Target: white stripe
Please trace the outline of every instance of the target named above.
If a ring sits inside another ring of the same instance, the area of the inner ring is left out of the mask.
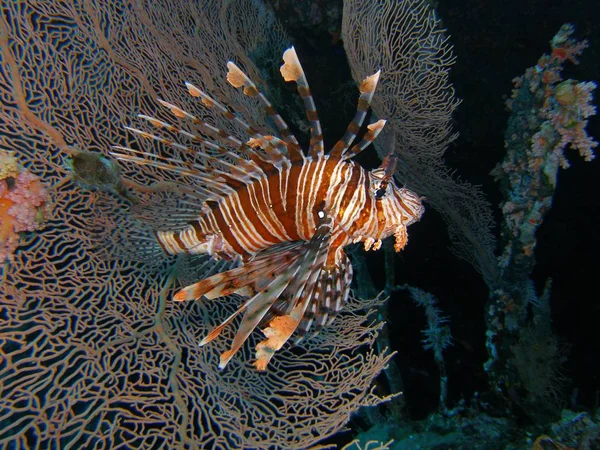
[[[315,166],[316,171],[311,188],[309,192],[309,196],[308,200],[309,206],[307,217],[309,230],[313,230],[316,229],[316,224],[313,215],[310,213],[314,208],[318,200],[317,197],[318,191],[322,184],[326,165],[326,161],[322,159],[318,159],[316,163],[312,164]]]
[[[364,188],[365,174],[363,169],[359,167],[355,167],[355,170],[359,170],[359,179],[355,190],[352,194],[345,190],[344,195],[352,195],[351,200],[345,210],[341,222],[345,228],[346,228],[353,224],[364,207],[366,202],[366,193]]]
[[[262,248],[267,247],[270,243],[262,239],[257,231],[250,221],[244,213],[237,193],[232,193],[220,206],[220,211],[228,224],[234,238],[241,247],[248,253],[253,253]],[[229,203],[231,203],[231,210]]]
[[[307,160],[303,158],[303,162],[298,179],[295,198],[296,209],[295,212],[295,224],[296,230],[302,239],[309,240],[311,237],[304,234],[303,219],[306,215],[305,206],[304,206],[306,197],[305,194],[305,189],[307,184],[307,179],[309,171],[309,164],[307,164]]]
[[[278,173],[268,178],[264,177],[259,180],[260,186],[255,187],[254,192],[259,187],[262,192],[261,200],[254,195],[249,196],[254,202],[252,205],[256,210],[265,226],[271,234],[278,238],[280,242],[291,241],[290,237],[287,233],[283,225],[275,213],[272,207],[273,201],[270,196],[270,183],[274,182],[273,177],[277,176],[281,178],[281,172],[279,171]],[[260,208],[261,202],[264,207]],[[279,180],[275,180],[279,184],[280,184]]]

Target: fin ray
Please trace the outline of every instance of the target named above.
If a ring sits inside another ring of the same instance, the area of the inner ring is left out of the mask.
[[[247,272],[243,284],[256,286],[260,289],[255,295],[241,305],[236,312],[213,330],[201,343],[205,343],[219,335],[224,327],[232,321],[234,317],[245,312],[229,350],[221,355],[219,367],[224,368],[258,325],[264,322],[265,317],[284,292],[290,292],[286,299],[289,303],[286,309],[290,309],[296,325],[289,329],[290,335],[282,337],[281,346],[289,338],[299,323],[310,300],[317,280],[326,261],[331,234],[332,220],[323,214],[318,227],[310,241],[306,242],[299,241],[294,245],[268,249],[253,261],[242,267],[241,271],[231,270],[226,278],[214,278],[209,284],[210,288],[215,283],[226,283],[225,279],[233,280],[234,276]],[[266,359],[259,354],[257,368],[264,368],[270,357]],[[218,292],[232,291],[242,286],[221,287],[214,286]],[[266,270],[275,265],[280,267],[275,271]]]
[[[242,88],[244,94],[250,97],[258,97],[264,108],[265,113],[272,119],[284,141],[299,149],[299,144],[297,140],[282,117],[276,112],[273,106],[247,75],[233,62],[229,61],[227,64],[228,71],[227,76],[227,80],[234,88]]]
[[[275,246],[280,250],[276,252],[272,249],[266,256],[260,254],[253,260],[247,263],[243,266],[229,271],[217,274],[186,287],[173,296],[176,301],[194,300],[204,296],[208,299],[212,299],[232,294],[238,290],[256,282],[257,273],[260,277],[264,272],[273,272],[292,263],[299,256],[295,250],[301,246],[299,242],[294,247],[288,244],[281,246]],[[254,290],[258,289],[258,286],[253,286]],[[276,254],[271,256],[271,252]]]
[[[284,64],[281,66],[280,71],[285,81],[295,81],[297,85],[297,90],[304,103],[307,119],[310,123],[311,135],[309,154],[315,159],[323,157],[324,153],[323,135],[321,126],[308,82],[294,47],[292,46],[284,52],[283,56]]]
[[[330,154],[340,157],[350,147],[362,125],[372,100],[374,92],[379,80],[381,71],[379,71],[374,74],[365,78],[361,83],[359,87],[360,94],[355,115],[348,127],[345,133],[335,145]]]
[[[382,119],[367,126],[367,131],[362,139],[359,143],[354,145],[350,148],[343,151],[342,156],[343,161],[349,159],[355,156],[361,152],[376,139],[379,134],[382,130],[387,121]]]

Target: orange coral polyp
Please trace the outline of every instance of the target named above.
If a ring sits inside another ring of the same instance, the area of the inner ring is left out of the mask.
[[[552,57],[562,61],[566,60],[568,56],[568,52],[567,49],[558,47],[552,50]]]
[[[0,245],[6,240],[13,231],[14,225],[14,219],[9,215],[8,211],[15,203],[6,198],[0,198],[0,216],[2,219],[0,222]],[[0,183],[4,183],[4,181],[0,181]]]
[[[0,264],[7,260],[11,260],[21,241],[21,232],[39,230],[42,226],[43,218],[48,207],[49,195],[39,178],[27,170],[18,165],[14,165],[14,169],[17,173],[10,172],[10,177],[0,180]]]

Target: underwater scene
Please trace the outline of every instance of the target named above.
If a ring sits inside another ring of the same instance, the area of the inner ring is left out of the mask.
[[[477,0],[70,0],[1,0],[0,23],[0,449],[334,449],[357,450],[477,449],[600,450],[600,303],[598,299],[600,188],[598,89],[600,77],[600,6],[591,0],[523,1]]]

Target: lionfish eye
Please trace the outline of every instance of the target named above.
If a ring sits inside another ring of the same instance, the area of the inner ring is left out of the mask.
[[[385,186],[377,189],[375,193],[375,198],[378,200],[382,199],[385,196],[386,192],[386,188]]]

